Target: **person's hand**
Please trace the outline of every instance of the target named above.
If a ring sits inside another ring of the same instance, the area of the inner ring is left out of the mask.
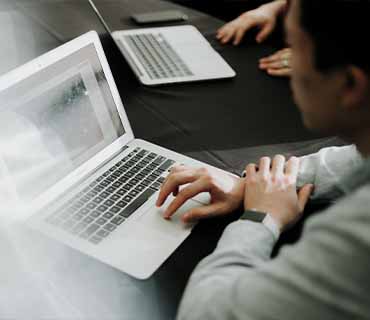
[[[275,28],[278,17],[283,10],[287,2],[283,0],[281,1],[274,1],[268,4],[263,5],[256,9],[244,13],[234,20],[226,24],[217,31],[216,37],[221,43],[225,44],[229,42],[233,39],[233,44],[238,45],[247,31],[255,27],[260,28],[260,32],[257,34],[256,41],[260,43],[264,41],[272,32]]]
[[[184,213],[182,220],[187,223],[196,221],[207,218],[224,215],[231,213],[243,205],[243,200],[245,183],[244,179],[238,178],[222,172],[215,170],[203,168],[191,168],[184,166],[178,166],[171,169],[171,173],[167,177],[162,186],[156,204],[159,207],[163,205],[169,195],[173,193],[175,198],[167,208],[164,214],[164,218],[169,219],[176,211],[180,207],[188,200],[203,192],[208,192],[211,197],[211,204],[201,206]],[[178,189],[182,186],[185,186],[181,189]]]
[[[313,185],[308,184],[303,187],[297,193],[296,184],[299,167],[299,159],[293,156],[287,163],[283,156],[277,154],[271,164],[271,159],[267,157],[261,158],[259,163],[258,170],[255,164],[249,164],[246,169],[246,182],[244,202],[245,209],[268,213],[281,228],[283,230],[294,224],[300,219],[309,198],[313,190]]]
[[[281,50],[280,50],[270,56],[260,59],[259,64],[260,69],[266,71],[270,75],[275,76],[286,77],[290,77],[291,73],[291,62],[292,52],[290,48],[286,48]]]

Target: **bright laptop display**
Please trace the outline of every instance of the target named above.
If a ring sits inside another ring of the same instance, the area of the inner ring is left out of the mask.
[[[12,186],[15,194],[21,201],[31,201],[51,186],[126,133],[121,121],[106,78],[96,52],[94,45],[90,44],[80,50],[6,89],[0,92],[0,144],[3,175],[11,176]]]

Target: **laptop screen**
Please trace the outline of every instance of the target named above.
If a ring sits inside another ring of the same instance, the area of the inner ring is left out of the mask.
[[[21,81],[0,93],[0,195],[12,192],[25,201],[30,201],[124,134],[125,132],[94,45],[91,44]]]

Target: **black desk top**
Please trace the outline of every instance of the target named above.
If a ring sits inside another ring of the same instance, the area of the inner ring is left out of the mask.
[[[120,53],[84,0],[0,0],[0,36],[4,45],[0,50],[0,74],[5,72],[93,28],[100,33],[106,53],[136,137],[142,138],[186,154],[214,165],[231,171],[240,172],[246,162],[255,160],[264,155],[271,155],[276,153],[301,154],[312,152],[327,144],[334,144],[336,139],[319,139],[304,129],[298,112],[291,99],[288,81],[272,78],[257,70],[257,59],[275,50],[272,45],[258,46],[250,40],[238,48],[218,44],[214,38],[215,31],[223,22],[190,9],[180,8],[190,16],[189,23],[198,27],[216,49],[237,72],[236,79],[188,84],[181,84],[151,88],[140,85]],[[192,234],[150,280],[138,281],[112,268],[54,242],[45,244],[37,235],[33,235],[33,249],[27,247],[29,237],[11,237],[0,231],[0,251],[8,257],[0,265],[0,283],[7,279],[6,285],[0,285],[0,318],[16,315],[64,319],[68,317],[79,319],[173,319],[182,293],[189,275],[199,260],[212,251],[227,221],[200,223]],[[178,8],[173,4],[157,0],[96,0],[97,5],[112,29],[134,28],[128,15],[145,11]]]

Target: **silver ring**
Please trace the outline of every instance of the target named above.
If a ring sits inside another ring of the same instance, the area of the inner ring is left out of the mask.
[[[282,65],[284,68],[288,68],[289,66],[289,59],[288,58],[284,58],[283,60],[282,58]]]

